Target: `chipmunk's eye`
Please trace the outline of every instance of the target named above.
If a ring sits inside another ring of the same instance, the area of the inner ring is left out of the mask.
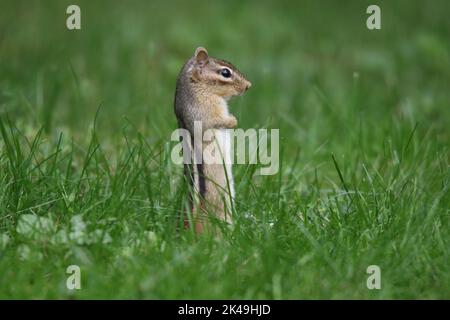
[[[222,70],[221,68],[220,74],[225,78],[230,78],[231,76],[231,71],[227,68],[223,68]]]

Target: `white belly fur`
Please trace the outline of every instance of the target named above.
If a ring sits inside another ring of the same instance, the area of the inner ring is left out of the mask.
[[[231,145],[231,135],[228,129],[218,129],[215,133],[217,143],[220,149],[223,159],[227,176],[232,199],[235,197],[234,182],[232,171],[232,166]]]

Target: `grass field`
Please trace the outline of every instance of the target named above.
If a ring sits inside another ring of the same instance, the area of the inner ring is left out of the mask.
[[[450,118],[450,26],[448,1],[378,1],[382,14],[382,30],[370,32],[366,27],[368,1],[274,1],[76,1],[81,7],[82,30],[69,32],[65,26],[67,1],[4,1],[0,7],[0,298],[122,298],[347,299],[450,298],[450,175],[449,166]],[[255,176],[257,166],[239,165],[234,166],[237,193],[235,227],[218,239],[208,235],[197,237],[188,231],[177,233],[177,215],[188,198],[182,183],[182,168],[170,161],[170,134],[177,126],[172,106],[176,77],[184,62],[199,45],[207,47],[211,55],[231,61],[254,83],[250,91],[231,102],[231,112],[237,116],[240,128],[280,128],[280,172],[272,176]],[[81,290],[66,289],[66,267],[77,264],[81,270]],[[381,270],[381,290],[369,290],[366,285],[368,265],[378,265]]]

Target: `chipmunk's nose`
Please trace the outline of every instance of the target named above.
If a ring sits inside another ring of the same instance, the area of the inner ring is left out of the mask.
[[[248,81],[247,81],[246,85],[245,90],[248,90],[252,85],[252,83]]]

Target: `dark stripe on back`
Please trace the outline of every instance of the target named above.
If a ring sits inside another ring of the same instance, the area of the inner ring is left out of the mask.
[[[205,179],[203,171],[203,164],[197,164],[197,167],[199,179],[199,192],[201,197],[204,198],[206,193],[206,186]]]

